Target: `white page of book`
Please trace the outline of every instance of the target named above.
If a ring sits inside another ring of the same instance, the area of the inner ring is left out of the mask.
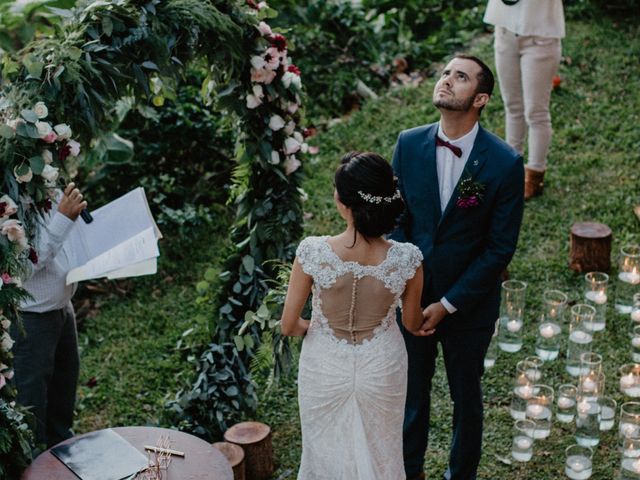
[[[71,270],[67,275],[66,283],[68,284],[88,279],[99,278],[106,275],[109,272],[159,256],[159,252],[157,244],[157,239],[153,227],[151,227],[129,238],[112,248],[90,260],[85,264]]]
[[[157,258],[154,257],[147,260],[144,260],[135,264],[126,266],[122,268],[108,272],[106,277],[109,279],[115,279],[129,277],[133,277],[145,275],[151,275],[157,273]]]

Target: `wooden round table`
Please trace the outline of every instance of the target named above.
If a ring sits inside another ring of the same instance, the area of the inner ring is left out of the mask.
[[[171,449],[185,452],[185,458],[174,456],[164,477],[168,480],[233,480],[233,474],[231,466],[221,452],[205,441],[194,436],[180,431],[154,427],[116,427],[112,429],[135,447],[146,456],[144,445],[154,446],[161,435],[170,437],[171,443]],[[79,480],[71,471],[48,450],[38,456],[23,474],[20,480]],[[71,442],[81,437],[81,435],[60,444]]]

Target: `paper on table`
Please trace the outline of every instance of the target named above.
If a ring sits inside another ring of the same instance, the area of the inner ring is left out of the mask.
[[[157,240],[153,228],[148,228],[142,232],[128,239],[90,260],[83,265],[73,269],[68,273],[66,281],[67,285],[79,281],[102,277],[113,271],[159,256],[159,251],[157,245]]]

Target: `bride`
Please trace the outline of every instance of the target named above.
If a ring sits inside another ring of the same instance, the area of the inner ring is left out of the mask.
[[[283,335],[305,336],[299,362],[298,392],[302,434],[302,457],[298,480],[405,480],[402,450],[402,431],[407,379],[407,356],[404,342],[396,321],[396,306],[402,306],[404,327],[417,335],[429,335],[432,331],[420,332],[423,319],[420,302],[423,280],[421,251],[411,244],[386,240],[381,236],[391,232],[404,204],[396,187],[391,166],[376,153],[353,152],[344,156],[336,172],[334,199],[339,212],[346,222],[346,230],[336,236],[308,237],[300,243],[293,265],[281,323]],[[313,293],[311,321],[299,317],[310,293]]]

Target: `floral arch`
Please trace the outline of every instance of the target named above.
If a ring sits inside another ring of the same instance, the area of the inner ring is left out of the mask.
[[[300,72],[289,58],[286,39],[273,31],[265,21],[276,13],[263,2],[223,0],[80,0],[74,9],[55,11],[63,18],[54,37],[35,40],[17,54],[3,57],[0,99],[0,168],[3,172],[0,199],[0,477],[15,475],[29,463],[32,440],[24,411],[14,403],[15,393],[9,381],[12,375],[10,324],[18,320],[17,305],[25,293],[19,280],[38,256],[32,245],[37,215],[49,208],[52,191],[68,165],[74,162],[100,162],[111,156],[125,158],[133,153],[133,144],[114,133],[127,111],[139,104],[161,107],[165,98],[173,98],[176,82],[188,62],[205,58],[211,66],[202,90],[222,113],[237,116],[238,133],[232,195],[237,211],[231,235],[235,249],[226,264],[218,300],[221,309],[214,315],[211,344],[203,348],[199,365],[200,375],[193,388],[171,406],[184,420],[182,426],[205,435],[225,426],[225,419],[254,408],[255,398],[246,369],[253,348],[261,341],[260,323],[244,321],[248,312],[257,311],[267,291],[266,281],[276,275],[267,259],[290,260],[302,228],[300,156],[308,149],[300,125],[301,86]],[[215,404],[213,421],[203,413]],[[229,374],[223,378],[218,373],[225,367]]]

